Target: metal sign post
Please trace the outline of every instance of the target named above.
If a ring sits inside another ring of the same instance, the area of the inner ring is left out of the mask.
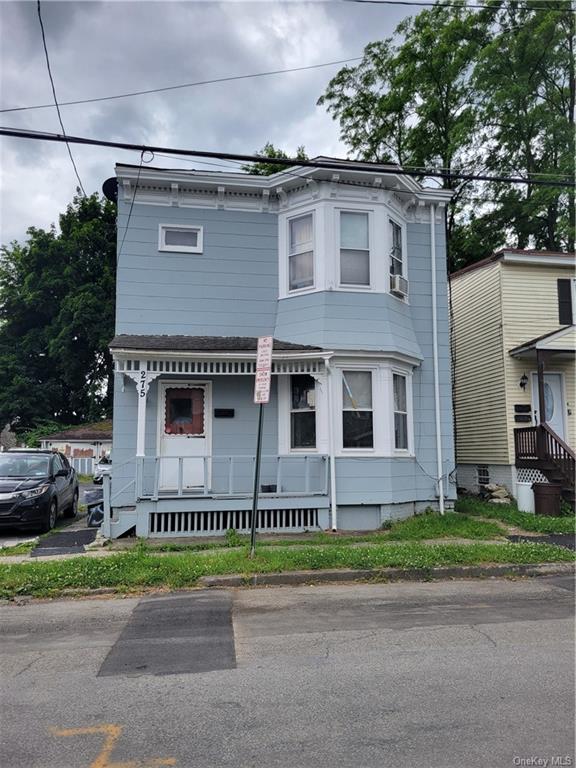
[[[259,490],[263,419],[263,405],[269,402],[272,362],[273,336],[267,336],[258,338],[254,400],[259,406],[257,441],[255,461],[253,498],[251,522],[251,539],[250,558],[254,557],[255,553]]]

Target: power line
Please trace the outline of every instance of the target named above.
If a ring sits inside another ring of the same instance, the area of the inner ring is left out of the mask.
[[[352,58],[299,67],[242,75],[230,76],[163,87],[129,92],[115,95],[60,102],[60,106],[66,106],[99,102],[126,98],[175,90],[196,87],[211,84],[241,80],[245,79],[265,77],[279,74],[318,69],[351,62],[361,60],[361,56]],[[2,109],[0,109],[0,113],[16,112],[21,111],[50,108],[54,106],[52,103]]]
[[[53,78],[50,63],[41,11],[41,7],[40,0],[37,0],[37,10],[41,31],[43,45],[48,73],[51,85],[54,100],[54,104],[56,108],[61,128],[65,137],[66,133],[63,123],[58,102]],[[85,198],[86,194],[81,180],[68,142],[66,142],[69,156],[81,190]]]
[[[382,175],[394,175],[418,178],[425,176],[430,178],[451,179],[466,181],[484,181],[535,185],[540,186],[574,188],[576,184],[572,181],[562,180],[552,181],[519,177],[453,172],[448,173],[426,168],[410,170],[399,167],[382,165],[375,162],[331,160],[307,160],[295,158],[272,158],[260,155],[193,150],[120,142],[109,141],[8,127],[0,127],[0,134],[17,138],[55,142],[67,142],[89,146],[98,146],[133,151],[158,153],[223,160],[235,160],[248,163],[262,163],[273,164],[283,167],[305,167],[329,170],[356,171],[375,170]]]
[[[468,4],[464,3],[453,3],[418,1],[412,2],[409,0],[341,0],[342,2],[369,5],[394,5],[418,7],[435,7],[444,8],[467,9],[496,10],[500,10],[500,6],[494,6],[472,3]],[[525,4],[517,7],[521,10],[535,10],[561,12],[561,14],[566,10],[559,8],[552,8],[548,6],[534,6],[529,4]],[[568,3],[572,0],[564,0]]]

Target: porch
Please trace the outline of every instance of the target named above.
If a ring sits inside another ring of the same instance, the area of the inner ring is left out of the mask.
[[[118,337],[112,344],[119,387],[115,407],[135,416],[118,419],[114,440],[112,477],[105,490],[105,505],[110,535],[117,536],[135,527],[138,536],[214,535],[230,529],[249,531],[254,479],[257,409],[253,402],[256,339],[185,337]],[[316,434],[316,393],[327,394],[326,353],[316,348],[276,341],[273,362],[273,384],[270,404],[265,407],[264,442],[260,473],[258,529],[298,531],[329,527],[330,458],[323,441]],[[286,385],[294,376],[301,387],[297,419],[303,435],[303,445],[288,445],[284,425],[291,420]],[[282,391],[282,417],[279,421],[279,391]]]
[[[533,425],[514,429],[514,447],[515,463],[519,477],[545,478],[549,483],[560,485],[565,499],[574,506],[574,493],[576,466],[576,453],[568,441],[574,430],[572,407],[574,407],[573,392],[566,392],[566,376],[573,378],[575,330],[573,325],[545,335],[512,349],[509,354],[518,360],[535,363],[537,371],[533,374],[532,413],[526,420],[533,420]]]
[[[134,527],[138,536],[179,536],[220,535],[231,529],[246,533],[250,531],[255,455],[188,457],[135,457],[119,469],[134,469],[133,478],[119,488],[113,489],[110,476],[104,478],[105,507],[108,511],[104,534],[117,536]],[[326,455],[281,456],[264,454],[261,458],[261,471],[257,528],[269,532],[278,530],[294,532],[328,527],[329,491],[329,461]],[[161,487],[162,467],[167,463],[172,464],[177,483],[173,488]],[[202,485],[192,486],[186,484],[186,477],[197,476],[198,468],[187,471],[191,463],[201,464],[203,479]]]

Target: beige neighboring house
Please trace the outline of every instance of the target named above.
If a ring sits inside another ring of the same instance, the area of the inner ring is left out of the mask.
[[[575,323],[576,305],[575,255],[543,251],[506,249],[452,274],[451,279],[453,366],[457,470],[458,485],[475,493],[486,483],[504,484],[515,497],[522,499],[521,508],[530,509],[532,502],[530,489],[532,482],[555,482],[561,484],[569,499],[574,490],[574,449],[576,445]]]
[[[112,447],[112,421],[108,420],[89,424],[81,425],[44,437],[41,441],[41,449],[55,449],[61,451],[70,459],[100,459],[103,454],[109,455]]]

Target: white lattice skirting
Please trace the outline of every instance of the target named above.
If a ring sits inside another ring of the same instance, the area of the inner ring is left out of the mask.
[[[516,468],[516,478],[518,483],[547,483],[548,481],[545,477],[539,470],[530,468]]]

